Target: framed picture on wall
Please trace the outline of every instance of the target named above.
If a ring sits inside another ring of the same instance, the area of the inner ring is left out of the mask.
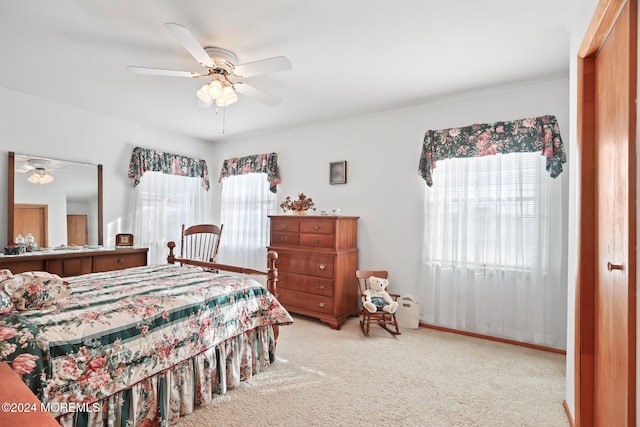
[[[330,179],[329,184],[345,184],[347,181],[347,161],[339,161],[335,162],[330,162]]]

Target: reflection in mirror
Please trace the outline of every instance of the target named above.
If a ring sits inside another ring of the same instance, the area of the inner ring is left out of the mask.
[[[102,215],[100,166],[88,164],[21,154],[9,153],[10,170],[13,165],[13,203],[11,203],[11,190],[9,200],[9,232],[8,239],[13,242],[19,234],[25,236],[30,233],[34,237],[37,247],[48,247],[98,245],[102,244]],[[10,157],[14,157],[12,166]]]

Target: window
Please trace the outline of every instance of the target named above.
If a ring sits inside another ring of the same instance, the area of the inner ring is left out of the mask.
[[[545,164],[539,153],[513,153],[439,161],[434,171],[433,188],[425,187],[425,221],[422,274],[422,299],[426,302],[425,317],[428,322],[443,326],[560,348],[566,346],[566,279],[562,273],[564,240],[561,178],[551,179],[545,171]]]
[[[276,195],[270,191],[266,173],[250,173],[243,175],[229,176],[222,181],[221,216],[221,224],[225,224],[220,246],[219,259],[221,263],[245,266],[263,270],[266,268],[266,248],[269,242],[269,220],[268,215],[276,212],[277,208]]]
[[[191,225],[203,222],[207,201],[207,192],[201,185],[201,178],[165,174],[161,172],[147,171],[137,186],[133,190],[133,221],[132,232],[135,237],[136,245],[149,247],[149,264],[165,264],[168,253],[167,242],[172,241],[179,245],[182,224]]]
[[[487,267],[503,269],[532,269],[536,263],[538,239],[537,228],[548,229],[549,213],[539,209],[542,200],[537,199],[537,191],[542,182],[551,178],[537,175],[542,165],[539,153],[516,153],[507,155],[489,156],[470,159],[452,159],[442,162],[442,168],[435,185],[426,191],[426,206],[431,237],[427,252],[427,260],[451,267],[465,266],[470,267]]]

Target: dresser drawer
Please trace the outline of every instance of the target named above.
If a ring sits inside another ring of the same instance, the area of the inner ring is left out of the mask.
[[[323,234],[333,234],[335,229],[333,220],[314,219],[310,220],[301,221],[300,226],[300,233]]]
[[[333,278],[334,272],[334,255],[330,254],[322,254],[306,252],[288,252],[279,250],[278,269],[287,272],[310,276],[329,278]]]
[[[299,233],[275,231],[275,230],[271,232],[271,244],[274,245],[299,245],[300,241],[300,237]]]
[[[122,269],[146,265],[146,253],[133,253],[129,254],[120,254],[97,256],[94,259],[94,272],[102,272]]]
[[[334,248],[334,236],[329,234],[300,234],[300,246],[306,246],[322,248]]]
[[[277,285],[278,289],[282,289],[282,288],[304,292],[318,295],[329,296],[333,296],[333,280],[321,278],[285,273],[284,272],[279,274]]]
[[[322,296],[286,289],[280,289],[279,287],[277,297],[278,299],[287,309],[295,312],[295,308],[297,308],[312,311],[319,313],[324,313],[331,314],[333,311],[333,298],[329,296]]]
[[[53,274],[56,274],[62,277],[70,277],[90,273],[92,272],[91,257],[84,257],[57,259],[53,259],[48,262],[47,271]]]
[[[294,217],[271,217],[271,228],[272,232],[280,231],[281,232],[294,232],[296,233],[300,231],[300,227],[299,220]]]
[[[31,271],[47,271],[46,266],[46,260],[42,260],[30,259],[24,260],[24,258],[18,261],[12,261],[10,256],[6,258],[4,258],[0,264],[0,269],[9,269],[14,274],[16,274]]]

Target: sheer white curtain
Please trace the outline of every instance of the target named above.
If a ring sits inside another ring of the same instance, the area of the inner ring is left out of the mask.
[[[513,153],[509,154],[439,161],[435,170],[433,188],[425,187],[425,226],[421,288],[421,301],[423,308],[423,320],[432,324],[556,348],[566,348],[566,279],[563,275],[563,231],[561,177],[552,180],[545,171],[545,163],[538,153]]]
[[[165,264],[168,251],[166,244],[170,241],[175,241],[179,250],[182,224],[191,225],[206,222],[205,211],[208,205],[207,191],[201,185],[202,181],[201,177],[189,177],[165,174],[160,172],[147,171],[137,186],[133,188],[131,194],[133,210],[132,230],[136,245],[149,247],[149,264]]]
[[[221,217],[221,222],[224,226],[219,253],[219,263],[238,265],[264,270],[266,266],[266,248],[269,243],[269,219],[267,215],[276,213],[277,209],[276,195],[269,191],[269,184],[266,173],[250,173],[243,175],[230,176],[222,180]]]

